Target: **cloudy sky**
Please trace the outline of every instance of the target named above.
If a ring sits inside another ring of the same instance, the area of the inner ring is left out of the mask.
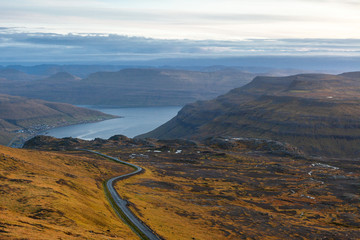
[[[0,50],[3,54],[0,58],[0,62],[10,62],[20,58],[43,57],[45,62],[50,56],[74,59],[88,57],[107,57],[118,58],[137,57],[141,58],[198,55],[249,55],[258,54],[269,55],[300,54],[360,56],[360,30],[360,0],[209,0],[59,0],[5,0],[0,2]],[[18,55],[22,52],[23,56]]]

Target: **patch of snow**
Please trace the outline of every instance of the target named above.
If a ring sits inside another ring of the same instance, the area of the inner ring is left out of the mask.
[[[326,164],[318,163],[314,163],[310,165],[313,167],[317,167],[317,166],[326,168],[330,168],[334,170],[338,170],[340,168],[336,167]]]
[[[239,141],[240,140],[244,140],[244,138],[238,137],[236,138],[232,138],[232,140]]]
[[[139,157],[148,158],[148,155],[140,154],[132,153],[134,154],[128,155],[130,156],[128,157],[133,159],[138,156]]]
[[[305,197],[310,199],[315,200],[315,197],[310,196],[306,195],[301,195],[301,197]]]

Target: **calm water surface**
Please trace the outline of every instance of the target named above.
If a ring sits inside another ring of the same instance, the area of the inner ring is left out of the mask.
[[[149,107],[127,108],[106,108],[95,106],[81,106],[100,111],[109,114],[120,116],[123,118],[113,119],[95,123],[80,124],[48,130],[46,135],[53,136],[58,138],[69,137],[79,138],[89,140],[96,138],[101,138],[106,139],[117,134],[121,134],[129,137],[133,137],[140,134],[145,133],[152,130],[166,122],[175,116],[182,107]]]

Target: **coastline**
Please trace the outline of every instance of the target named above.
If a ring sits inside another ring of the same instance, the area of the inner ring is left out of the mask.
[[[68,123],[61,124],[54,126],[44,125],[43,129],[39,131],[35,131],[32,133],[31,134],[21,133],[15,136],[7,145],[8,147],[17,148],[22,148],[25,142],[36,136],[41,135],[52,129],[69,126],[81,124],[93,123],[100,122],[107,120],[119,118],[124,118],[121,116],[111,115],[107,114],[111,117],[104,117],[100,119],[96,120],[87,120],[79,121],[72,123]],[[27,129],[31,129],[31,126],[30,128]]]

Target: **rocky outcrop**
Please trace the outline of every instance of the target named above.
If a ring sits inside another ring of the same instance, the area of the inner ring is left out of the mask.
[[[204,143],[209,146],[216,148],[224,149],[229,150],[234,149],[238,150],[241,149],[245,149],[249,151],[253,151],[266,152],[264,153],[280,156],[300,157],[304,157],[304,153],[297,148],[287,143],[271,140],[251,138],[245,138],[223,137],[213,137],[205,139]]]

